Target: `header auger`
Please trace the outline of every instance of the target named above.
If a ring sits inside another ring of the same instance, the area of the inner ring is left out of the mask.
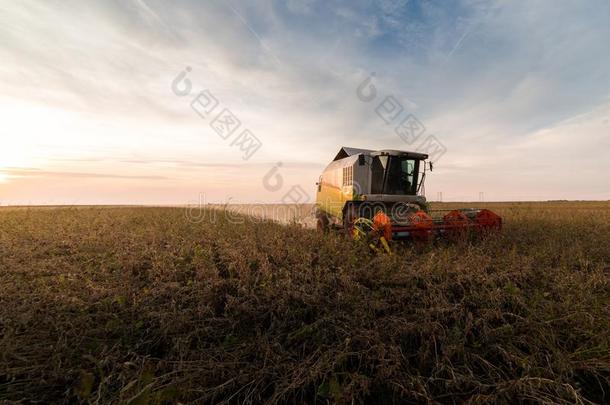
[[[481,209],[430,210],[424,196],[424,183],[427,167],[433,168],[431,164],[427,164],[428,155],[420,153],[392,150],[383,150],[377,151],[343,147],[323,172],[317,184],[316,212],[318,229],[325,231],[331,227],[341,228],[349,235],[359,239],[368,238],[374,246],[389,251],[386,242],[392,239],[408,239],[418,242],[427,242],[437,237],[456,239],[472,233],[485,234],[499,231],[502,226],[502,219],[491,210]]]

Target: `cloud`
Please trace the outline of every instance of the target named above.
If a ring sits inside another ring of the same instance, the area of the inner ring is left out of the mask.
[[[96,2],[27,0],[0,5],[0,88],[10,130],[0,136],[11,137],[10,147],[29,151],[42,173],[112,173],[116,163],[136,179],[145,165],[151,177],[201,176],[201,171],[227,169],[228,183],[243,181],[238,169],[246,167],[253,179],[262,177],[274,162],[293,162],[290,183],[313,185],[319,172],[341,145],[375,148],[410,149],[374,111],[385,95],[393,95],[404,104],[404,114],[414,113],[449,149],[437,168],[447,167],[446,180],[431,180],[430,191],[459,192],[458,182],[466,193],[478,193],[477,187],[487,187],[505,198],[536,192],[537,184],[562,169],[561,162],[539,158],[571,148],[565,141],[566,122],[581,117],[593,118],[610,100],[610,27],[607,23],[610,7],[607,1],[593,0],[587,3],[542,1],[524,3],[476,0],[426,1],[387,0],[255,2],[243,0],[205,2],[145,0]],[[248,163],[189,108],[190,97],[180,98],[171,93],[170,82],[188,65],[194,92],[207,88],[264,143],[259,153]],[[580,135],[579,154],[572,158],[576,168],[592,162],[605,165],[598,146],[605,129],[582,121],[568,127]],[[499,162],[514,165],[517,157],[519,167],[538,168],[527,173],[529,190],[515,190]],[[373,71],[379,98],[369,105],[356,98],[356,87]],[[249,192],[261,199],[278,199],[262,190]],[[563,187],[556,185],[545,192],[564,195]],[[575,168],[566,181],[578,182],[579,171]],[[537,153],[515,153],[526,145]],[[66,160],[59,169],[55,159]],[[599,189],[587,181],[590,191]]]

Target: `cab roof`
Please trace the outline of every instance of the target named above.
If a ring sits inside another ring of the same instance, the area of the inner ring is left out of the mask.
[[[419,160],[424,160],[428,158],[427,154],[420,153],[407,151],[391,150],[381,150],[377,151],[368,149],[363,149],[343,146],[333,160],[334,161],[342,159],[350,156],[357,155],[361,154],[374,156],[383,154],[395,156],[407,156],[407,157]]]

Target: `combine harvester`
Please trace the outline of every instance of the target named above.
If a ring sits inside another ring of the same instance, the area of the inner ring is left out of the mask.
[[[420,153],[392,150],[383,150],[377,151],[343,147],[323,172],[317,184],[316,215],[318,230],[325,231],[331,228],[343,229],[347,234],[355,238],[379,239],[383,248],[389,252],[387,240],[409,239],[418,242],[428,242],[437,237],[460,238],[472,232],[483,234],[500,231],[503,222],[498,215],[486,209],[429,210],[424,193],[424,184],[427,168],[432,172],[433,166],[432,162],[426,162],[428,155]]]

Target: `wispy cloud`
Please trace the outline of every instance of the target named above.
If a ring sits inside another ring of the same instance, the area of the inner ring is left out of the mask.
[[[356,87],[371,72],[376,72],[376,85],[381,95],[393,94],[449,148],[427,188],[430,192],[443,191],[445,196],[478,195],[479,190],[506,199],[529,198],[538,192],[538,184],[562,171],[566,183],[579,183],[583,172],[564,170],[566,141],[566,128],[578,133],[578,154],[568,157],[576,169],[594,162],[600,172],[587,172],[589,186],[568,192],[559,184],[544,190],[548,197],[600,197],[598,184],[610,189],[601,171],[610,169],[608,160],[598,154],[607,126],[597,125],[610,101],[610,55],[606,49],[610,38],[610,2],[598,0],[585,3],[544,0],[534,2],[363,0],[252,1],[241,0],[204,2],[145,0],[98,2],[25,0],[0,4],[0,103],[5,114],[0,168],[20,159],[22,167],[39,167],[41,172],[12,178],[12,183],[35,176],[77,177],[91,172],[107,178],[106,189],[127,195],[133,191],[112,180],[200,178],[202,183],[184,185],[191,196],[207,188],[220,189],[212,172],[220,171],[229,188],[247,178],[252,187],[246,194],[260,200],[277,200],[278,195],[267,195],[258,181],[273,163],[282,161],[290,171],[290,182],[302,184],[313,194],[318,173],[341,145],[400,149],[406,147],[387,125],[354,96]],[[196,91],[209,88],[265,143],[255,160],[247,165],[190,110],[188,100],[175,98],[168,85],[187,64],[193,68],[190,78]],[[516,187],[514,177],[506,166],[528,168],[527,180]]]

